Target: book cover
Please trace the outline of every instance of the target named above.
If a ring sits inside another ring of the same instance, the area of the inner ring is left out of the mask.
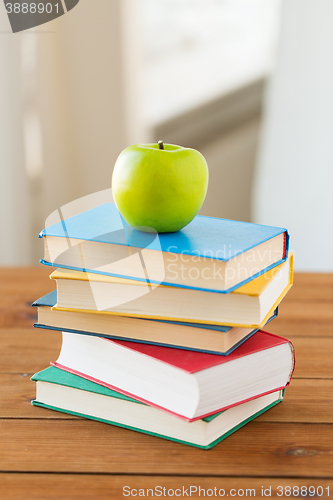
[[[137,248],[144,248],[148,246],[152,249],[175,253],[183,253],[197,257],[211,257],[217,260],[226,261],[282,233],[286,235],[285,249],[283,259],[286,259],[288,252],[288,234],[287,229],[245,222],[202,216],[197,216],[183,229],[174,233],[162,233],[158,235],[160,246],[153,235],[139,231],[129,226],[119,213],[115,205],[110,203],[106,203],[42,230],[39,237],[54,236],[122,245]]]
[[[105,423],[135,431],[187,445],[193,446],[202,449],[210,449],[234,432],[258,416],[282,401],[283,399],[284,391],[281,391],[277,400],[269,404],[234,427],[206,446],[201,446],[192,442],[185,441],[161,434],[155,433],[138,427],[134,427],[110,420],[104,419],[90,415],[71,411],[67,409],[63,409],[45,404],[37,400],[33,400],[32,404],[36,406],[77,416]],[[62,385],[83,391],[90,392],[113,398],[121,399],[127,401],[140,405],[141,403],[117,392],[99,385],[75,375],[58,369],[54,367],[50,367],[36,374],[30,379],[36,382],[40,381],[50,383]],[[204,422],[210,422],[222,413],[218,412],[203,419]]]
[[[222,357],[218,355],[191,351],[185,351],[177,349],[171,349],[167,347],[131,342],[120,340],[111,340],[105,339],[106,342],[113,342],[123,347],[173,366],[178,368],[188,373],[193,373],[226,363],[248,356],[257,352],[266,350],[282,344],[289,343],[293,351],[293,345],[288,339],[260,330],[245,342],[227,357]]]
[[[226,357],[223,357],[218,355],[192,351],[185,351],[178,349],[171,349],[167,347],[123,341],[104,339],[107,342],[112,342],[139,354],[153,358],[158,361],[168,364],[185,372],[191,374],[217,366],[226,363],[231,362],[246,356],[284,344],[288,344],[291,350],[292,362],[292,366],[288,378],[287,384],[282,387],[276,387],[269,391],[224,407],[217,410],[220,411],[246,402],[277,390],[281,390],[289,385],[295,366],[295,357],[293,344],[288,339],[260,330]],[[212,412],[193,418],[189,418],[174,412],[154,403],[129,392],[86,374],[56,362],[52,362],[51,365],[73,374],[81,377],[125,395],[131,398],[170,413],[188,421],[194,421],[208,416],[216,412]]]
[[[242,278],[235,283],[221,287],[220,293],[227,293],[233,290],[282,262],[288,257],[289,237],[287,229],[203,216],[196,216],[191,223],[180,231],[173,233],[152,234],[139,231],[129,226],[119,213],[114,204],[106,203],[56,224],[45,229],[40,233],[40,237],[55,237],[76,240],[80,242],[86,241],[116,245],[127,247],[135,252],[139,249],[147,249],[184,256],[214,260],[220,262],[227,262],[279,235],[283,235],[284,246],[281,259],[265,263],[264,268],[253,274]],[[43,264],[72,269],[127,278],[135,277],[140,281],[165,284],[176,287],[180,286],[204,290],[210,290],[190,280],[186,283],[177,283],[177,279],[171,282],[171,278],[158,280],[149,274],[139,275],[134,274],[122,267],[122,274],[104,269],[112,260],[108,252],[107,262],[99,261],[99,266],[83,267],[82,258],[74,260],[71,266],[62,262],[61,255],[51,261],[42,259]]]
[[[36,322],[33,326],[37,328],[59,331],[66,331],[71,333],[96,336],[118,340],[125,340],[131,342],[136,342],[169,347],[177,349],[190,350],[227,356],[255,333],[258,331],[258,328],[253,330],[236,343],[229,349],[223,352],[214,351],[187,346],[174,345],[169,343],[166,336],[164,343],[156,341],[139,339],[127,337],[123,335],[107,334],[95,332],[91,332],[87,330],[59,327],[53,325],[40,323]],[[158,329],[158,323],[167,323],[187,327],[185,326],[208,330],[213,330],[224,334],[230,331],[232,327],[217,325],[213,325],[194,323],[169,321],[163,320],[146,319],[140,318],[135,318],[135,320],[139,320],[155,322]],[[55,290],[35,301],[31,306],[38,307],[47,307],[51,308],[55,306],[57,301],[57,290]],[[276,308],[272,315],[268,320],[266,324],[278,316],[278,308]],[[83,313],[75,313],[78,314],[85,314]]]
[[[270,285],[280,272],[284,272],[284,266],[288,266],[288,283],[276,299],[262,319],[256,323],[244,320],[244,323],[240,323],[239,318],[234,318],[222,321],[206,319],[195,318],[195,323],[207,324],[211,325],[216,324],[235,327],[262,328],[267,322],[291,287],[293,282],[293,255],[291,252],[287,261],[277,266],[228,294],[231,296],[237,296],[241,295],[251,297],[259,297],[262,292]],[[89,273],[85,273],[66,269],[56,269],[50,276],[51,279],[60,280],[74,280],[94,282],[108,283],[120,285],[130,285],[136,287],[148,286],[141,281]],[[176,318],[173,314],[167,315],[165,309],[163,315],[159,313],[149,314],[143,309],[140,313],[127,310],[124,308],[121,310],[111,309],[100,309],[97,314],[111,314],[136,318],[160,320],[179,322],[193,322],[194,317],[185,316],[183,313]],[[96,311],[88,308],[74,308],[66,306],[60,306],[56,304],[54,310],[73,311],[91,313],[96,313]],[[211,300],[209,295],[218,295],[220,292],[212,291],[207,292],[203,292],[204,296],[199,300]],[[173,288],[166,285],[159,285],[159,288]],[[192,293],[202,293],[194,289]],[[196,297],[192,296],[192,300]],[[158,290],[154,289],[153,292]]]

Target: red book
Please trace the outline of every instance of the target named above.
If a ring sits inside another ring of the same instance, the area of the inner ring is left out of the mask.
[[[258,397],[283,388],[289,384],[294,368],[294,349],[292,343],[287,339],[260,330],[227,357],[218,355],[145,344],[80,335],[63,332],[63,344],[59,358],[53,365],[133,398],[139,401],[172,413],[189,421],[198,419]]]

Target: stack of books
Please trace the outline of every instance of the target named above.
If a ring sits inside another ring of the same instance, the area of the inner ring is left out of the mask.
[[[63,340],[60,355],[52,366],[32,376],[37,388],[35,405],[100,421],[203,448],[210,448],[246,423],[281,401],[294,369],[294,350],[290,341],[260,329],[277,316],[279,304],[292,285],[293,258],[288,249],[289,237],[286,229],[207,217],[198,216],[186,227],[177,233],[157,234],[140,232],[127,225],[113,204],[106,203],[46,228],[40,235],[44,240],[44,264],[58,267],[50,276],[56,283],[57,289],[33,303],[38,309],[38,328],[62,331]]]

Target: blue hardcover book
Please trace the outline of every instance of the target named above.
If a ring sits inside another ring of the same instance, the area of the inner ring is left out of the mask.
[[[178,232],[158,234],[153,232],[144,232],[129,226],[121,216],[114,204],[106,203],[55,224],[43,230],[40,235],[44,240],[44,259],[40,262],[53,266],[144,281],[154,284],[161,284],[224,293],[228,293],[286,260],[288,256],[289,237],[286,229],[249,223],[202,216],[196,216],[190,224]]]
[[[69,332],[77,334],[89,335],[141,343],[152,344],[181,349],[205,352],[227,356],[259,329],[246,328],[171,321],[134,318],[124,316],[87,313],[80,311],[60,311],[55,308],[57,301],[57,290],[54,291],[35,301],[32,305],[38,308],[38,322],[33,325],[38,328]],[[267,323],[276,317],[278,313],[277,308],[267,322]]]

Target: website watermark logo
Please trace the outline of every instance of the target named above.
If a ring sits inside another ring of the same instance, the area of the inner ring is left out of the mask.
[[[181,231],[171,234],[158,234],[153,228],[132,227],[126,223],[113,202],[111,188],[78,199],[61,207],[50,215],[45,222],[45,227],[40,236],[44,238],[44,256],[43,263],[65,269],[59,279],[78,280],[82,282],[80,286],[88,300],[87,305],[83,306],[74,296],[72,304],[60,304],[59,307],[87,309],[108,312],[121,312],[120,306],[152,292],[161,285],[190,288],[197,291],[228,292],[260,276],[260,288],[267,281],[284,279],[290,264],[283,262],[284,249],[269,242],[234,256],[234,249],[229,245],[221,245],[217,251],[190,248],[185,233]],[[70,277],[66,269],[82,273]],[[133,302],[131,312],[137,315],[139,311]],[[171,238],[175,244],[169,245]],[[150,298],[155,300],[156,294]]]
[[[5,7],[11,26],[13,33],[15,33],[29,29],[49,22],[63,15],[73,9],[79,2],[79,0],[41,0],[37,1],[31,0],[18,0],[14,1],[8,0],[4,0]]]
[[[44,263],[57,267],[81,272],[76,279],[82,280],[82,292],[89,298],[89,302],[95,311],[109,311],[149,293],[162,283],[165,277],[165,270],[159,237],[157,232],[151,228],[134,228],[128,225],[117,210],[114,203],[111,188],[75,200],[61,207],[52,213],[45,221],[45,229],[40,235],[44,240]],[[119,280],[112,280],[112,277],[123,279],[134,277],[135,283],[126,281],[121,282],[123,286],[119,287]],[[102,290],[105,285],[109,285],[107,293]],[[153,274],[154,281],[150,280]]]

